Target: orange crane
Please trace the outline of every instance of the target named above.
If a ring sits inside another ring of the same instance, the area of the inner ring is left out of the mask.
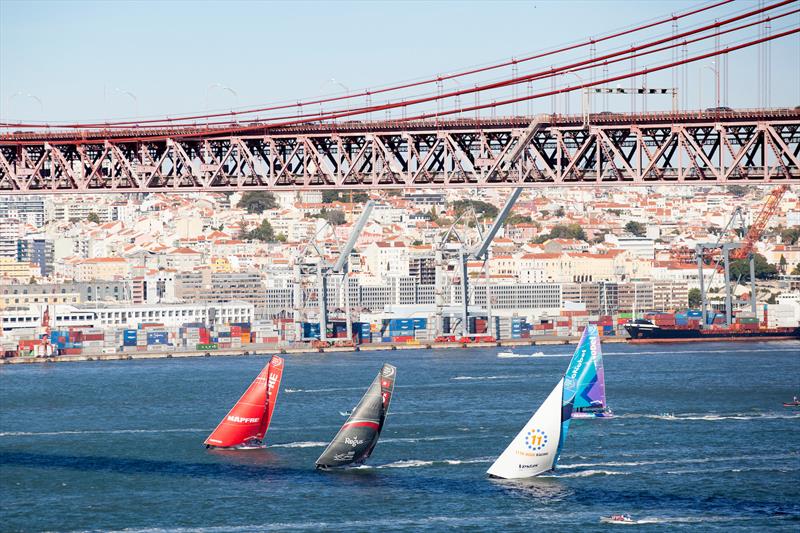
[[[776,211],[785,193],[789,188],[789,185],[783,184],[772,190],[765,204],[748,230],[741,247],[731,251],[730,258],[733,260],[746,258],[753,250],[755,243],[759,241],[769,221]]]

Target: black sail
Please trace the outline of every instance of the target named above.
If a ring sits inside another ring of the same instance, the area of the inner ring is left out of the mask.
[[[396,374],[396,368],[389,364],[384,364],[380,372],[373,381],[362,398],[340,430],[316,462],[316,466],[323,469],[363,463],[371,454],[377,442],[385,421],[392,395]]]

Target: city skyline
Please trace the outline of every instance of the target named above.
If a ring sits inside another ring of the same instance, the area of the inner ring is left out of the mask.
[[[187,4],[179,2],[151,3],[17,2],[0,2],[0,114],[3,118],[57,121],[170,115],[245,107],[277,101],[292,101],[359,90],[501,60],[626,27],[669,14],[665,4],[638,1],[635,9],[624,9],[630,2],[570,2],[570,24],[558,27],[542,22],[565,15],[557,2],[506,2],[487,5],[472,3],[345,4],[232,2],[223,7],[210,3]],[[772,43],[770,106],[791,107],[800,104],[800,68],[792,58],[800,57],[800,37],[793,35]],[[730,107],[757,107],[757,90],[752,72],[759,59],[756,48],[732,53],[727,88]],[[688,108],[711,107],[714,103],[715,66],[710,60],[688,66],[685,101]],[[549,99],[518,107],[517,112],[543,112],[552,108]],[[749,2],[722,6],[720,13],[734,14],[757,6]],[[631,105],[628,98],[616,98],[607,103],[610,110],[628,110]],[[672,82],[668,74],[650,76],[649,86],[669,86]],[[650,109],[670,109],[669,99],[650,98]],[[672,13],[698,6],[693,2],[671,3]],[[386,36],[385,23],[375,21],[392,21],[396,45]],[[570,96],[573,113],[580,107],[580,96]],[[486,37],[479,41],[463,39],[476,33]],[[299,29],[304,30],[304,40],[292,39]],[[46,69],[32,58],[48,58]],[[413,27],[416,38],[409,39],[407,29]],[[774,23],[776,28],[788,24],[786,20]],[[668,26],[656,33],[669,34]],[[360,32],[346,31],[356,25]],[[30,39],[31,33],[46,37]]]

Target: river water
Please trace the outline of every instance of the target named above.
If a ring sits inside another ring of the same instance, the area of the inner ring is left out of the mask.
[[[573,346],[542,347],[552,357],[501,359],[490,349],[424,350],[288,356],[278,403],[265,450],[242,452],[207,451],[202,442],[265,364],[265,356],[0,366],[0,531],[321,531],[433,531],[446,529],[523,531],[607,530],[599,516],[627,512],[645,528],[653,530],[797,531],[800,527],[800,412],[782,407],[782,402],[800,394],[800,343],[724,343],[681,345],[604,346],[608,401],[619,416],[611,420],[573,420],[557,472],[523,483],[488,479],[484,473],[565,372]],[[335,472],[315,472],[313,463],[385,361],[398,366],[397,386],[385,429],[367,467]]]

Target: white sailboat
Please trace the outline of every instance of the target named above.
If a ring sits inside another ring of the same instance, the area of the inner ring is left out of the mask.
[[[527,423],[505,450],[492,465],[487,472],[490,476],[507,479],[514,479],[531,477],[552,470],[556,464],[562,440],[562,433],[565,438],[567,428],[562,422],[562,408],[563,378]]]
[[[590,353],[590,338],[593,326],[588,326],[585,331],[577,347],[566,373],[527,423],[487,471],[490,476],[505,479],[516,479],[532,477],[555,469],[563,445],[566,440],[574,402],[587,378],[595,373],[594,359]]]

